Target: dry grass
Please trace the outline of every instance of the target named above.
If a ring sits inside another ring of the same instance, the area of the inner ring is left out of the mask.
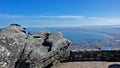
[[[56,65],[54,65],[50,68],[120,68],[120,62],[106,62],[92,61],[88,61],[84,62],[72,62],[60,63]],[[115,65],[116,63],[117,65],[118,66]],[[112,65],[111,67],[109,66]]]

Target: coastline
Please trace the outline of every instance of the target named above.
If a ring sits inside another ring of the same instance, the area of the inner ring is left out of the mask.
[[[109,28],[101,28],[103,27],[99,28],[93,28],[95,29],[88,27],[90,28],[82,28],[78,27],[74,28],[70,27],[72,28],[68,27],[64,28],[56,27],[55,28],[53,27],[49,28],[51,27],[47,28],[40,28],[42,29],[38,28],[33,29],[35,28],[31,29],[34,30],[35,32],[40,31],[46,30],[51,32],[55,32],[58,31],[63,33],[65,35],[63,36],[71,40],[72,42],[72,46],[73,46],[72,48],[87,49],[92,48],[92,49],[104,46],[111,47],[112,49],[116,49],[115,50],[120,48],[120,46],[118,46],[118,42],[120,45],[120,37],[119,39],[120,35],[116,33],[119,32],[117,30],[118,29],[112,28],[111,27],[109,31]],[[79,31],[84,33],[80,33],[83,35],[79,36],[79,33],[80,35]],[[87,35],[86,34],[86,33],[90,34],[89,36]],[[83,38],[83,36],[86,36],[86,38]],[[98,38],[94,38],[97,36]],[[34,31],[29,30],[32,32]],[[32,28],[28,28],[30,29]],[[118,32],[114,32],[116,31]],[[96,36],[94,36],[95,34]],[[91,35],[92,37],[90,37]],[[99,35],[100,37],[98,37]],[[91,38],[93,37],[93,39]],[[117,41],[117,45],[116,43]],[[74,31],[71,31],[72,30]],[[70,35],[71,34],[73,35]],[[103,36],[105,37],[102,37]],[[98,43],[95,43],[96,42]]]

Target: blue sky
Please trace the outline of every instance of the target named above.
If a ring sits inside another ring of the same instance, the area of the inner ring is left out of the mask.
[[[77,27],[81,26],[98,25],[120,25],[120,0],[0,0],[0,27],[3,27],[8,25],[12,23],[17,23],[23,25],[21,26],[32,27]]]

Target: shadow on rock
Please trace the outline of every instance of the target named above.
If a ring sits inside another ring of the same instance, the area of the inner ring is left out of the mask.
[[[113,64],[108,67],[109,68],[120,68],[120,64]]]

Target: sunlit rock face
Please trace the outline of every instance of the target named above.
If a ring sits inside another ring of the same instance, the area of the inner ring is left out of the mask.
[[[68,51],[67,49],[70,43],[70,41],[64,38],[63,37],[61,33],[57,33],[43,32],[39,32],[32,35],[26,32],[26,29],[21,27],[20,25],[16,24],[11,24],[10,26],[0,29],[0,68],[43,68],[52,63],[56,60],[62,60],[68,57],[69,56]]]

